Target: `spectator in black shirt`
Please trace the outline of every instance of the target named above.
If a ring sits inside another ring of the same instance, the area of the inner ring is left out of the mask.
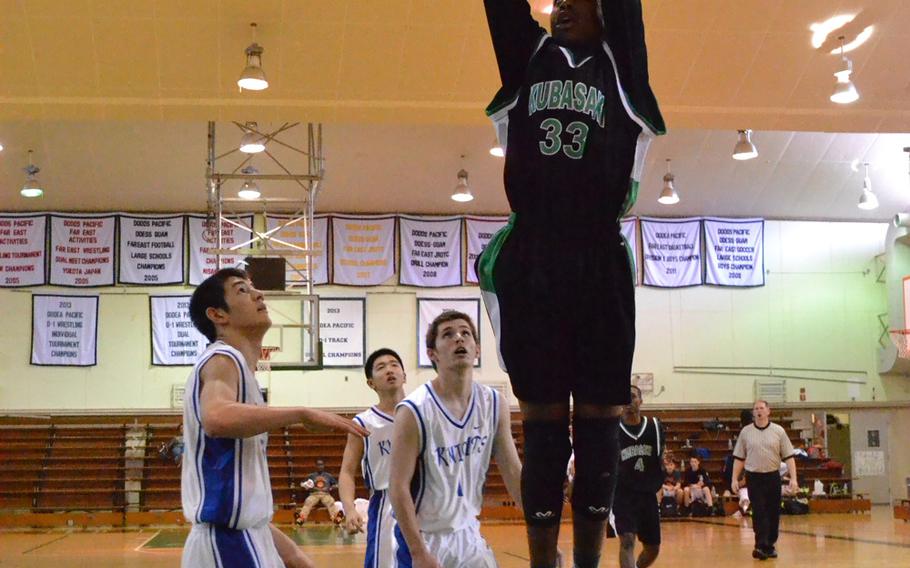
[[[685,506],[690,507],[694,501],[702,501],[709,509],[713,508],[713,500],[712,489],[713,485],[708,474],[701,466],[700,459],[694,455],[689,458],[689,468],[684,475],[684,496]]]

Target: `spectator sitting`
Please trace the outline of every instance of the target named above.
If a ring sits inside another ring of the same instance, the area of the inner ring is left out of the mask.
[[[690,468],[685,472],[684,479],[685,483],[684,492],[684,502],[686,506],[691,508],[694,502],[700,502],[704,504],[710,512],[713,507],[712,483],[707,473],[701,466],[700,459],[693,455],[689,459]]]
[[[661,501],[666,498],[673,499],[676,503],[678,509],[683,505],[684,498],[682,486],[682,474],[677,468],[676,464],[671,455],[664,455],[664,462],[665,476],[661,491]]]
[[[325,471],[325,463],[323,459],[317,459],[315,463],[316,465],[316,471],[309,475],[305,481],[301,482],[301,487],[310,491],[304,503],[297,516],[297,524],[302,525],[307,519],[313,507],[320,503],[328,510],[330,518],[334,521],[338,513],[335,507],[335,499],[331,496],[331,492],[337,487],[337,481],[335,477]]]
[[[162,443],[159,449],[159,454],[163,460],[173,460],[176,465],[180,466],[182,462],[182,457],[184,452],[183,425],[179,424],[178,432],[168,443]]]

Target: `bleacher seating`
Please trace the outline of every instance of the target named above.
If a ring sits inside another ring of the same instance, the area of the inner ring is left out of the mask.
[[[59,511],[175,511],[180,509],[180,469],[173,460],[159,456],[159,449],[178,434],[180,415],[135,416],[59,417],[45,423],[18,425],[0,424],[0,510],[15,510],[35,513]],[[323,458],[329,471],[338,474],[346,435],[335,433],[312,433],[299,425],[269,433],[268,453],[274,500],[278,510],[291,510],[307,496],[299,483],[313,471],[316,458]],[[710,456],[701,462],[722,493],[722,467],[739,427],[739,410],[725,411],[666,410],[654,413],[664,422],[667,448],[678,461],[685,461],[694,447],[706,448]],[[804,486],[819,478],[827,485],[849,483],[840,470],[824,468],[822,460],[800,460],[800,481]],[[490,470],[485,491],[485,508],[508,508],[512,503],[495,465]],[[518,413],[513,413],[512,430],[520,453],[522,445],[521,421]],[[777,416],[774,420],[786,427],[796,447],[800,441],[790,418]],[[134,443],[138,430],[141,441],[138,452],[127,452],[128,444]],[[357,477],[357,496],[368,497],[362,478]],[[704,423],[716,420],[724,426],[720,429],[706,431]]]

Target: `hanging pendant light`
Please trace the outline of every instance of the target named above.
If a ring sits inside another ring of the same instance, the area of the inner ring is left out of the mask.
[[[254,180],[249,179],[244,181],[238,193],[238,197],[242,199],[251,200],[259,199],[261,195],[260,189]],[[241,171],[242,174],[250,175],[254,175],[258,173],[258,169],[250,165],[245,167]]]
[[[269,85],[264,72],[262,68],[261,57],[264,50],[255,40],[257,25],[255,22],[250,24],[252,32],[253,42],[245,49],[246,61],[246,66],[237,82],[238,86],[242,92],[243,89],[257,91],[267,89]]]
[[[244,133],[240,141],[239,150],[244,153],[253,154],[260,153],[265,150],[265,138],[256,132],[258,130],[258,126],[256,122],[246,122],[244,128]]]
[[[494,139],[494,140],[489,151],[490,155],[495,157],[502,158],[505,156],[505,151],[503,147],[499,144],[498,140]]]
[[[23,197],[30,198],[35,198],[43,196],[44,191],[40,183],[37,178],[37,175],[41,169],[32,163],[33,150],[28,150],[28,165],[23,170],[27,175],[27,179],[20,191],[20,193]]]
[[[671,159],[666,159],[667,172],[663,177],[664,184],[658,200],[659,203],[665,205],[673,205],[678,203],[680,199],[675,189],[674,184],[675,177],[670,170],[670,165]]]
[[[736,144],[732,155],[733,159],[743,161],[753,159],[759,155],[757,149],[751,140],[752,131],[748,129],[744,130],[738,130],[739,139]]]
[[[841,44],[841,53],[842,63],[840,69],[833,74],[837,80],[834,93],[830,96],[830,100],[838,104],[849,104],[854,102],[860,98],[859,94],[850,78],[853,71],[853,61],[844,54],[844,36],[840,36]]]
[[[454,201],[463,203],[472,201],[474,198],[468,184],[468,174],[466,170],[462,169],[457,173],[458,182],[450,198]]]
[[[863,210],[873,210],[878,208],[879,204],[877,197],[872,190],[871,180],[868,173],[869,164],[864,162],[865,173],[862,192],[857,207]]]

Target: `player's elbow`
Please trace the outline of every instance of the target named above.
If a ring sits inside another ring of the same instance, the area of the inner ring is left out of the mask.
[[[202,415],[202,425],[203,429],[208,436],[215,438],[226,438],[239,437],[233,430],[231,422],[225,411],[221,410],[213,410]]]

